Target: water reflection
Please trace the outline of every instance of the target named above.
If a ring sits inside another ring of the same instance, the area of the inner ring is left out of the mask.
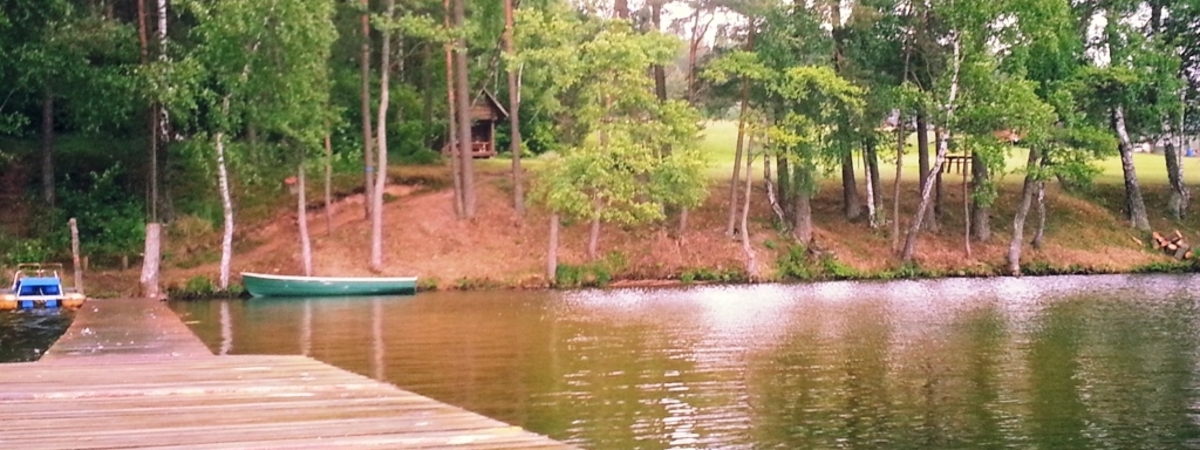
[[[299,353],[588,448],[1087,448],[1174,448],[1198,446],[1196,379],[1200,325],[1197,296],[1188,291],[1200,278],[1188,276],[1114,276],[872,283],[845,282],[800,286],[705,287],[688,289],[545,292],[431,293],[414,297],[264,300],[171,304],[206,342],[233,353]]]

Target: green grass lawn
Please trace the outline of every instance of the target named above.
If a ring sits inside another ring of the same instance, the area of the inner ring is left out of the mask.
[[[713,121],[706,124],[700,145],[709,162],[708,173],[716,179],[728,178],[731,172],[736,150],[737,123],[733,121]],[[1135,153],[1134,160],[1139,182],[1146,185],[1167,184],[1167,177],[1164,156],[1160,154]],[[1102,171],[1095,181],[1100,184],[1123,184],[1123,178],[1120,159],[1115,148],[1111,150],[1111,155],[1093,163]],[[1024,166],[1028,155],[1026,150],[1015,146],[1006,159],[1006,170],[1001,179],[1007,182],[1022,183]],[[902,168],[904,180],[916,180],[918,166],[915,134],[909,137]],[[880,148],[880,169],[883,180],[890,181],[894,179],[895,167],[895,142]],[[1195,185],[1200,182],[1200,157],[1183,159],[1185,183]],[[856,174],[861,177],[863,171],[861,157],[856,157],[855,164]],[[761,176],[761,164],[756,160],[755,170],[756,176]]]

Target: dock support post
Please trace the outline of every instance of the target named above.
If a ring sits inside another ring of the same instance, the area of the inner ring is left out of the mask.
[[[140,277],[142,298],[158,299],[161,298],[159,282],[159,270],[161,255],[161,224],[157,223],[147,223],[145,233],[145,242],[142,265],[142,272]]]
[[[83,275],[80,264],[80,244],[76,218],[70,218],[69,221],[72,243],[73,268],[74,278],[74,288],[80,293],[84,293],[83,279]]]

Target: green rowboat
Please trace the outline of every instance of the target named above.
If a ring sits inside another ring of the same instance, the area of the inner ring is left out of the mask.
[[[241,272],[245,289],[254,297],[309,297],[332,296],[373,295],[410,295],[416,292],[416,277],[375,278],[371,277],[320,277],[277,275]]]

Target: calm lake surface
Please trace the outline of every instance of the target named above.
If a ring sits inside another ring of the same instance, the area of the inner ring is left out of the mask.
[[[0,363],[36,361],[66,330],[73,316],[73,311],[60,309],[44,309],[24,311],[0,311]]]
[[[414,297],[177,302],[170,305],[217,354],[301,354],[567,442],[594,449],[772,448],[1007,449],[1095,449],[1200,448],[1200,276],[1092,276],[816,284],[563,292],[471,292],[423,293]]]

